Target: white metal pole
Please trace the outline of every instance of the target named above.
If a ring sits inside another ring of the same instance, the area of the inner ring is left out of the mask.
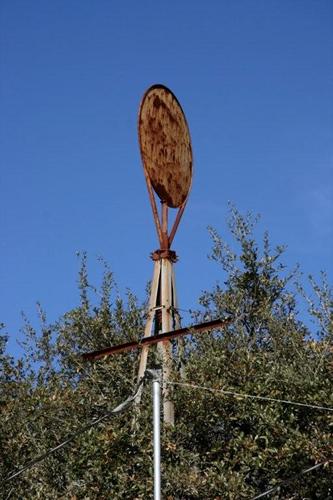
[[[154,500],[161,500],[161,457],[160,434],[160,371],[156,371],[154,375],[153,382],[153,437],[154,459]]]

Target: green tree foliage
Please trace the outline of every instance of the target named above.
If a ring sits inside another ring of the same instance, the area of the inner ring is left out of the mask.
[[[317,322],[316,336],[311,338],[308,328],[298,312],[299,302],[304,294],[303,288],[292,289],[298,270],[288,273],[280,261],[284,248],[271,249],[267,233],[260,248],[253,235],[255,220],[249,215],[243,217],[232,207],[229,225],[237,250],[231,249],[215,230],[210,229],[213,245],[211,258],[215,263],[220,285],[202,294],[199,311],[193,313],[193,322],[227,316],[235,319],[225,330],[186,338],[182,372],[175,358],[173,381],[184,385],[171,385],[176,409],[176,427],[162,430],[162,483],[164,499],[231,499],[250,498],[274,486],[279,486],[269,498],[332,498],[332,412],[241,397],[230,393],[247,394],[333,407],[332,294],[324,274],[320,285],[311,278],[314,294],[308,301],[310,314]],[[50,325],[42,308],[38,305],[40,325],[38,331],[25,319],[25,356],[15,360],[5,352],[6,335],[0,337],[1,414],[0,425],[0,473],[3,498],[20,499],[143,499],[152,497],[152,411],[150,383],[144,390],[139,412],[132,409],[114,417],[78,436],[67,445],[11,481],[4,481],[11,473],[72,435],[83,426],[114,408],[134,391],[138,366],[138,354],[134,352],[109,357],[94,363],[83,362],[81,353],[140,338],[144,327],[146,304],[142,304],[129,292],[124,300],[118,296],[112,274],[104,261],[104,278],[99,290],[91,286],[88,277],[86,256],[82,255],[79,277],[80,304]],[[326,465],[299,477],[300,471],[321,462]],[[153,347],[149,356],[150,364],[157,358]]]

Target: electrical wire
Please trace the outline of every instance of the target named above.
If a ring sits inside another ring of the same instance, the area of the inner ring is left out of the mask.
[[[168,307],[168,309],[169,309],[176,312],[180,311],[185,312],[191,314],[195,311],[190,309],[180,308],[172,305]],[[161,305],[159,306],[155,306],[149,309],[148,312],[149,313],[155,311],[161,310],[163,309],[167,309],[167,307],[165,305]]]
[[[12,489],[10,490],[8,495],[7,496],[5,500],[9,500],[9,499],[11,495],[14,490],[14,488],[10,488]]]
[[[252,395],[219,389],[215,389],[206,387],[191,383],[184,383],[168,381],[166,383],[170,385],[174,385],[203,390],[210,392],[216,392],[222,394],[240,397],[279,403],[300,406],[320,410],[333,411],[333,408],[325,406],[314,405],[292,401],[266,397],[262,396]],[[275,486],[264,492],[252,498],[252,500],[256,500],[264,497],[274,492],[280,488],[289,484],[295,481],[299,477],[305,474],[315,470],[332,462],[330,459],[310,467],[302,471],[297,475],[287,480],[281,482]]]
[[[85,432],[91,428],[112,417],[122,412],[128,408],[134,401],[146,377],[143,377],[138,384],[135,391],[133,395],[129,396],[125,401],[120,404],[114,409],[95,419],[69,436],[63,441],[54,447],[48,450],[42,454],[38,456],[25,465],[21,467],[18,471],[10,473],[5,479],[0,482],[0,484],[6,483],[12,480],[22,474],[22,473],[40,463],[49,456],[64,447],[71,442],[77,437]]]
[[[190,314],[191,314],[195,311],[192,309],[187,309],[173,306],[169,306],[171,307],[169,308],[178,312],[179,311],[186,312]]]
[[[169,381],[164,382],[170,385],[174,385],[203,390],[205,390],[209,392],[218,393],[231,396],[265,401],[274,402],[291,405],[326,411],[333,412],[333,408],[326,406],[315,405],[293,401],[262,396],[256,395],[252,395],[244,393],[240,393],[221,389],[216,389],[190,383],[185,383]]]
[[[289,484],[293,482],[298,478],[307,473],[326,465],[327,464],[331,462],[330,460],[328,461],[322,462],[304,470],[295,476],[287,480],[283,481],[282,481],[277,485],[262,493],[252,498],[251,500],[256,500],[260,498],[262,498],[274,492],[280,488]]]

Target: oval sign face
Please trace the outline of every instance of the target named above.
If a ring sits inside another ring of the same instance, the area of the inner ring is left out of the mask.
[[[139,138],[141,154],[144,168],[158,197],[171,208],[176,208],[182,205],[188,196],[192,178],[192,153],[190,135],[185,116],[179,103],[171,91],[162,85],[155,85],[146,92],[141,103],[139,114]]]

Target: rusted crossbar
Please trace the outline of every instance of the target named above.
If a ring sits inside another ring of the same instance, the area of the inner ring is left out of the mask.
[[[219,319],[175,330],[144,338],[140,341],[134,341],[106,348],[88,353],[85,353],[81,356],[86,360],[97,360],[106,356],[129,351],[141,348],[145,346],[155,344],[162,341],[166,341],[178,337],[190,334],[200,333],[217,328],[226,326],[232,322],[232,318],[227,318],[223,319]]]

